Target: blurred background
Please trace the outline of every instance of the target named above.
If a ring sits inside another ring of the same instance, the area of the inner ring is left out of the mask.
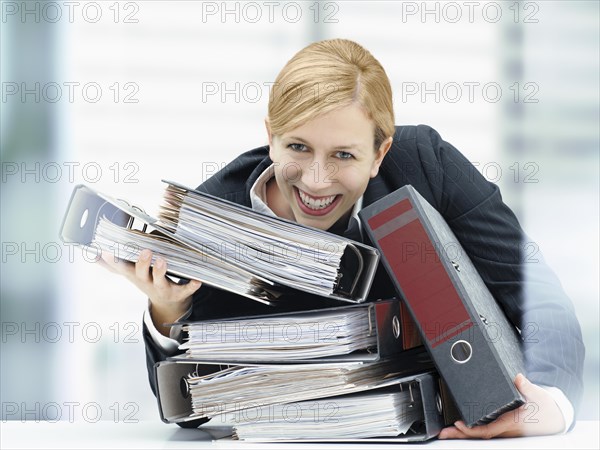
[[[195,187],[241,152],[267,143],[264,123],[270,83],[293,54],[312,41],[336,37],[351,38],[366,47],[384,66],[392,83],[397,124],[428,124],[465,154],[490,181],[496,182],[533,241],[526,251],[542,251],[573,301],[586,342],[585,392],[580,419],[598,419],[599,327],[599,3],[595,1],[421,2],[392,1],[226,2],[174,1],[22,2],[2,1],[1,34],[1,238],[2,244],[1,299],[2,340],[1,363],[2,420],[158,420],[157,405],[148,385],[140,324],[147,299],[126,281],[102,269],[79,249],[63,244],[57,236],[73,186],[84,184],[137,205],[154,215],[162,196],[164,178]]]

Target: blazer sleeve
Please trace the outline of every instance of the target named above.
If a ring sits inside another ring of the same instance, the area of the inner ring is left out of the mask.
[[[583,364],[585,352],[581,330],[572,302],[563,289],[557,277],[546,263],[537,245],[525,234],[513,212],[503,201],[498,186],[486,180],[458,150],[441,138],[439,134],[429,127],[419,125],[416,139],[424,175],[431,187],[437,208],[445,218],[496,300],[514,325],[520,330],[525,360],[526,375],[533,383],[557,387],[562,390],[577,411],[583,392]]]

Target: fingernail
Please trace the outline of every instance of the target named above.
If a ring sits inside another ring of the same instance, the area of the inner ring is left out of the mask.
[[[163,267],[165,263],[163,259],[161,258],[157,258],[155,263],[154,266],[158,268],[162,268]]]
[[[140,259],[145,261],[149,259],[150,257],[151,252],[149,250],[145,249],[140,254]]]

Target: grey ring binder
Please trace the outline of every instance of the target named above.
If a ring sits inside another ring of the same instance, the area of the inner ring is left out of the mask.
[[[142,248],[150,248],[154,254],[166,257],[169,274],[190,279],[196,279],[218,288],[231,291],[266,304],[276,303],[281,294],[291,288],[350,303],[364,302],[369,291],[379,259],[379,252],[374,248],[327,232],[258,213],[249,208],[188,188],[173,182],[166,182],[165,202],[158,219],[151,217],[138,208],[97,192],[81,184],[74,188],[61,228],[60,237],[64,241],[107,251],[126,248],[118,258],[136,262]],[[82,226],[81,218],[85,213],[89,217]],[[222,239],[229,235],[239,240]],[[293,254],[282,253],[293,249]]]

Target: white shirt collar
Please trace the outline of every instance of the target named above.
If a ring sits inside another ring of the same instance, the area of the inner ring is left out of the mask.
[[[272,216],[276,216],[266,203],[266,187],[269,180],[274,177],[274,164],[272,164],[266,169],[265,169],[255,182],[250,191],[250,197],[252,209],[258,212]]]
[[[272,216],[276,216],[267,204],[266,200],[266,185],[269,180],[274,177],[275,165],[271,164],[258,178],[253,185],[250,191],[250,198],[253,211],[254,210]],[[354,205],[351,216],[356,219],[362,232],[362,228],[360,222],[358,219],[358,213],[362,207],[363,197],[361,196]]]

